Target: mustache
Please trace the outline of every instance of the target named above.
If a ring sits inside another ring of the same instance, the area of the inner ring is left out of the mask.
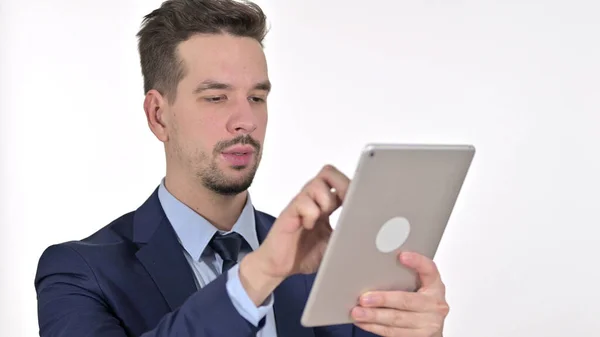
[[[236,145],[249,145],[253,147],[256,151],[260,153],[261,147],[260,143],[249,135],[245,134],[246,135],[241,135],[234,138],[230,140],[222,141],[217,143],[214,149],[214,154],[218,154],[227,148]]]

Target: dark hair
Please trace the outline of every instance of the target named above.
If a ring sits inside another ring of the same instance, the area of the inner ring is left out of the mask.
[[[218,34],[227,33],[235,36],[255,38],[262,45],[263,40],[267,33],[266,17],[261,8],[257,5],[249,1],[221,0],[166,0],[160,7],[144,17],[141,28],[137,35],[138,43],[145,93],[152,89],[156,89],[164,95],[171,101],[175,101],[177,85],[185,75],[186,71],[183,62],[176,53],[178,45],[196,34]]]

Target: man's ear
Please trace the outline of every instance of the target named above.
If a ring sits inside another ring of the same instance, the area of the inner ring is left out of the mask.
[[[166,111],[167,103],[166,99],[156,90],[152,89],[146,94],[144,102],[144,109],[149,127],[154,134],[160,141],[164,142],[168,141],[168,133],[166,117],[167,117]]]

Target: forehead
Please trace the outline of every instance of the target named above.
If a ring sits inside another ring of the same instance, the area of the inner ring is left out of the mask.
[[[185,80],[193,82],[208,80],[220,81],[236,86],[251,86],[268,79],[266,59],[261,44],[254,39],[246,37],[238,37],[227,34],[220,34],[216,35],[195,35],[178,46],[179,57],[183,60],[186,71]]]

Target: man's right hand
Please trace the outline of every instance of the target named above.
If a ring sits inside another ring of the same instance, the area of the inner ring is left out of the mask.
[[[296,274],[308,274],[316,272],[320,264],[332,230],[328,217],[341,206],[351,180],[334,167],[327,164],[318,175],[306,184],[300,192],[283,211],[273,225],[269,233],[259,248],[244,258],[240,264],[240,279],[249,296],[259,306],[279,284],[287,277]]]

